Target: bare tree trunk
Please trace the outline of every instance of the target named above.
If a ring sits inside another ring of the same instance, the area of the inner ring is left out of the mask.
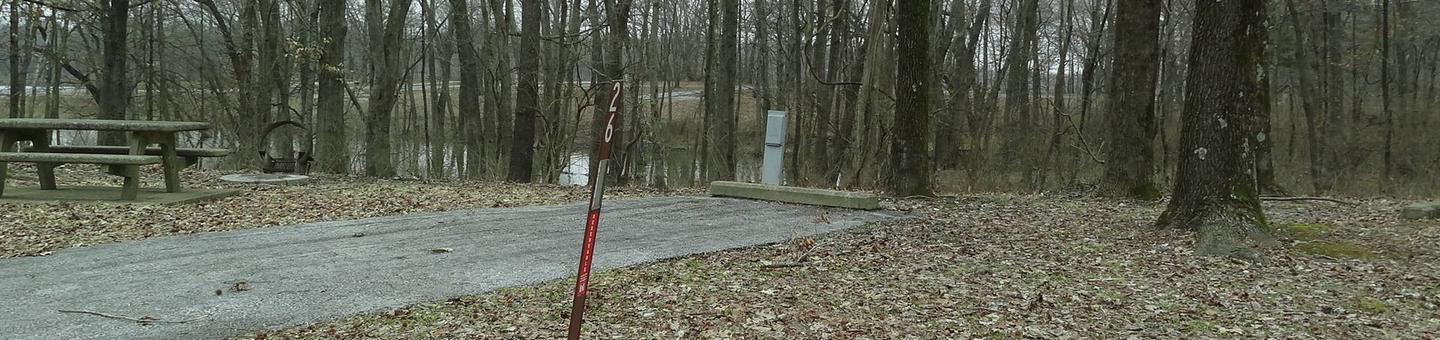
[[[305,134],[299,138],[299,151],[308,153],[304,157],[314,157],[314,144],[316,136],[316,90],[314,84],[316,80],[315,61],[312,56],[304,54],[297,56],[298,92],[300,103],[300,120],[306,128]],[[304,46],[317,46],[315,31],[318,26],[318,7],[313,3],[308,3],[300,7],[302,17],[298,19],[300,23],[297,28],[300,34],[299,41]]]
[[[390,130],[393,110],[398,100],[398,92],[402,84],[405,67],[402,61],[403,49],[402,40],[411,0],[390,0],[388,13],[381,15],[381,8],[385,3],[380,0],[367,0],[367,23],[370,27],[370,58],[374,65],[374,81],[371,87],[366,128],[366,156],[365,169],[368,176],[387,178],[396,175],[392,154]]]
[[[512,3],[508,0],[490,0],[491,12],[494,27],[491,31],[491,38],[485,44],[489,49],[489,56],[494,58],[493,82],[488,101],[493,110],[488,111],[493,113],[495,128],[494,141],[495,159],[499,166],[504,166],[509,155],[509,145],[513,137],[513,115],[508,113],[516,112],[511,101],[514,83],[510,45],[510,34],[514,31]]]
[[[1382,192],[1390,193],[1390,183],[1393,179],[1394,160],[1393,155],[1394,134],[1395,130],[1394,121],[1394,114],[1392,108],[1390,66],[1391,53],[1390,0],[1381,0],[1379,32],[1381,42],[1380,53],[1380,84],[1382,96],[1382,109],[1384,117],[1385,132],[1383,150],[1383,169],[1380,183]]]
[[[1160,0],[1121,0],[1116,13],[1115,55],[1110,84],[1113,89],[1106,121],[1109,128],[1104,181],[1102,192],[1112,196],[1149,200],[1159,198],[1160,192],[1154,181],[1154,139],[1156,128],[1154,111],[1155,75],[1158,68],[1160,9]]]
[[[1259,105],[1255,119],[1251,125],[1252,131],[1248,134],[1249,142],[1255,149],[1255,170],[1257,186],[1262,194],[1285,195],[1287,191],[1277,182],[1274,158],[1274,142],[1272,136],[1272,114],[1273,110],[1272,95],[1273,87],[1271,83],[1274,72],[1274,64],[1268,51],[1263,51],[1260,58],[1262,72],[1258,76],[1259,87],[1256,94]]]
[[[1052,132],[1044,161],[1046,166],[1039,175],[1039,182],[1036,186],[1037,189],[1044,189],[1047,179],[1057,160],[1060,143],[1065,133],[1070,130],[1063,122],[1069,114],[1066,107],[1065,97],[1067,93],[1066,83],[1067,79],[1066,74],[1073,29],[1071,19],[1075,0],[1066,0],[1061,26],[1063,31],[1060,45],[1053,92]]]
[[[255,127],[265,127],[277,120],[287,120],[288,112],[280,108],[287,107],[288,91],[283,90],[289,85],[281,76],[284,65],[283,52],[280,38],[279,5],[278,0],[258,0],[256,9],[260,26],[258,27],[260,38],[257,45],[257,75],[252,92],[256,101],[255,114],[251,119]],[[288,139],[282,131],[275,131],[267,146],[263,129],[253,136],[243,136],[242,138],[255,138],[257,151],[285,158],[292,156],[293,150]]]
[[[1324,137],[1320,140],[1326,159],[1322,166],[1329,166],[1334,178],[1330,180],[1337,185],[1342,183],[1337,179],[1346,177],[1352,170],[1352,166],[1362,154],[1359,149],[1353,147],[1351,133],[1351,117],[1345,114],[1345,91],[1343,50],[1344,42],[1342,0],[1320,0],[1320,18],[1312,22],[1319,38],[1319,65],[1320,79],[1318,93],[1323,114],[1320,133]]]
[[[1095,4],[1098,8],[1093,8],[1091,13],[1092,31],[1088,37],[1089,43],[1084,64],[1081,75],[1081,101],[1079,107],[1079,120],[1075,123],[1077,140],[1084,140],[1089,113],[1092,106],[1092,101],[1095,90],[1095,79],[1103,46],[1102,42],[1106,25],[1110,21],[1111,1],[1105,0],[1103,10],[1099,6],[1101,1],[1097,0]],[[1071,165],[1079,168],[1081,160],[1081,153],[1072,153]],[[1078,174],[1067,180],[1067,184],[1074,184],[1079,178]],[[1082,143],[1081,147],[1087,147]],[[1082,152],[1089,152],[1087,149]]]
[[[931,140],[930,109],[932,91],[931,72],[931,6],[927,0],[898,0],[896,8],[898,32],[897,64],[906,66],[899,68],[895,89],[897,106],[894,118],[896,133],[890,151],[891,172],[889,190],[897,196],[926,195],[932,194],[931,179],[932,165],[928,148]]]
[[[128,31],[130,0],[101,0],[101,20],[103,28],[102,71],[100,88],[99,109],[97,117],[101,119],[121,120],[125,119],[130,93],[127,85]],[[100,145],[124,145],[124,136],[119,133],[100,133]]]
[[[22,48],[20,42],[21,27],[20,22],[21,5],[19,0],[10,0],[9,30],[8,34],[10,51],[9,60],[9,116],[15,119],[29,115],[24,111],[25,77],[28,72],[21,69],[21,58]]]
[[[540,56],[539,51],[540,45],[541,5],[540,1],[522,1],[521,38],[520,44],[517,94],[514,132],[511,144],[508,177],[510,181],[524,183],[531,182],[535,143],[535,133],[536,117],[539,113],[539,90],[538,77]]]
[[[430,0],[424,0],[420,3],[427,8],[425,13],[426,39],[429,43],[427,66],[430,74],[430,92],[435,93],[428,116],[427,161],[428,174],[430,178],[447,178],[445,167],[446,151],[446,128],[450,103],[449,89],[451,76],[449,63],[453,46],[445,38],[441,38],[440,26],[437,17],[438,5]]]
[[[350,156],[349,143],[347,139],[344,100],[346,86],[344,82],[345,70],[344,59],[345,43],[347,32],[346,22],[347,0],[321,0],[319,4],[319,39],[322,51],[319,61],[317,99],[317,112],[314,129],[318,130],[316,155],[318,171],[343,174],[349,172]]]
[[[1298,89],[1292,92],[1301,97],[1302,108],[1304,112],[1307,128],[1307,143],[1309,154],[1309,165],[1312,184],[1314,191],[1322,193],[1331,190],[1334,184],[1334,178],[1331,174],[1332,165],[1326,165],[1325,152],[1321,145],[1320,125],[1322,124],[1319,111],[1315,102],[1316,92],[1314,76],[1312,72],[1316,67],[1309,51],[1310,47],[1296,8],[1294,0],[1286,0],[1285,4],[1296,43],[1293,49],[1294,69],[1299,83]]]
[[[975,61],[982,33],[988,25],[992,4],[992,0],[983,0],[975,12],[974,23],[969,27],[964,46],[957,55],[957,71],[952,75],[951,110],[957,111],[952,114],[953,124],[965,126],[965,138],[956,138],[964,143],[955,153],[953,161],[959,163],[958,167],[964,169],[969,184],[973,185],[976,181],[984,147],[981,142],[987,122],[976,103],[985,101],[980,96],[976,84],[976,70]]]
[[[61,61],[57,58],[52,58],[50,66],[50,70],[47,84],[48,90],[45,118],[57,119],[60,115],[60,85],[63,66]],[[69,35],[62,31],[62,27],[69,26],[61,24],[59,19],[54,16],[50,16],[49,22],[50,34],[47,40],[48,47],[52,50],[65,50],[68,45]]]
[[[1201,1],[1196,3],[1195,30],[1192,42],[1181,146],[1182,154],[1178,167],[1173,199],[1157,222],[1157,226],[1197,231],[1197,254],[1251,259],[1259,256],[1256,248],[1274,245],[1260,204],[1254,171],[1254,155],[1250,135],[1262,104],[1254,94],[1261,90],[1260,77],[1266,39],[1266,11],[1264,1]]]
[[[480,82],[481,62],[473,41],[473,32],[471,28],[471,17],[466,0],[451,0],[452,34],[455,39],[460,63],[460,80],[457,115],[462,123],[459,131],[465,142],[463,176],[469,179],[478,179],[484,176],[481,128],[480,95]]]
[[[1020,0],[1013,27],[1013,34],[1005,61],[1006,74],[1005,87],[1005,124],[1003,144],[1000,156],[1002,160],[999,176],[1008,184],[1016,184],[1013,180],[1015,173],[1033,166],[1029,143],[1031,132],[1027,128],[1032,120],[1031,106],[1028,101],[1030,94],[1030,67],[1032,46],[1037,37],[1038,23],[1038,0]]]
[[[802,52],[804,45],[803,31],[804,25],[799,1],[790,1],[785,23],[791,28],[785,43],[790,54],[786,64],[789,71],[788,83],[788,93],[785,106],[788,111],[788,140],[787,151],[789,160],[785,170],[786,176],[789,183],[799,184],[801,177],[801,146],[804,142],[804,131],[801,118],[804,112],[802,103],[805,67],[804,56]]]
[[[568,166],[570,148],[574,138],[568,138],[565,119],[570,98],[568,84],[564,83],[571,70],[567,45],[557,44],[546,44],[547,54],[545,88],[545,115],[542,121],[545,135],[543,142],[544,150],[541,154],[544,158],[541,169],[544,174],[544,180],[548,183],[558,183],[560,173]],[[551,18],[541,20],[550,24],[548,35],[569,36],[578,31],[578,25],[572,24],[578,12],[571,9],[569,0],[555,0],[558,10],[549,11]]]
[[[705,162],[707,166],[706,180],[711,181],[736,179],[736,150],[737,116],[734,110],[736,79],[736,65],[738,42],[739,16],[739,0],[718,0],[718,22],[711,22],[719,29],[711,31],[718,36],[711,41],[715,46],[715,78],[714,93],[706,93],[705,98],[707,102],[705,138],[708,145]]]
[[[856,120],[864,119],[863,127],[857,127],[856,131],[843,131],[842,133],[852,136],[857,147],[847,153],[847,165],[852,178],[849,185],[858,184],[865,171],[869,161],[866,151],[879,147],[877,120],[874,120],[877,103],[885,82],[884,73],[895,71],[894,62],[885,60],[887,56],[892,55],[888,49],[888,34],[886,34],[891,12],[891,0],[877,0],[871,2],[867,23],[868,27],[865,40],[865,50],[860,89],[854,107]],[[837,178],[836,183],[843,182]]]
[[[950,79],[950,83],[944,84],[952,93],[945,110],[938,111],[935,121],[935,142],[932,158],[938,169],[954,169],[958,164],[958,150],[962,148],[961,136],[962,116],[969,113],[968,98],[961,99],[961,91],[957,85],[959,79]],[[944,45],[943,50],[932,58],[934,68],[943,70],[950,50],[960,50],[955,52],[957,64],[969,63],[965,58],[974,58],[968,54],[965,38],[969,32],[968,19],[964,1],[951,1],[949,12],[950,19],[943,29],[939,30],[939,35],[935,37],[937,43]],[[936,84],[942,83],[946,78],[957,78],[970,75],[952,71],[949,75],[936,71]],[[939,90],[942,86],[937,86],[932,99],[938,102],[942,95]]]

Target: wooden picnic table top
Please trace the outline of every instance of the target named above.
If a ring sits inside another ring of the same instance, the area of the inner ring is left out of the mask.
[[[68,130],[124,131],[147,132],[173,132],[207,130],[211,128],[211,124],[206,122],[160,121],[130,120],[71,119],[19,118],[5,118],[0,120],[0,130],[9,129],[35,129]]]

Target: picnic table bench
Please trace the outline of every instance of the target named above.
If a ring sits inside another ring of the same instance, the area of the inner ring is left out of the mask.
[[[23,162],[36,163],[41,190],[56,190],[53,167],[63,164],[91,164],[110,165],[111,173],[125,178],[120,197],[125,200],[136,200],[139,191],[138,165],[163,164],[166,192],[180,192],[179,169],[195,164],[200,157],[224,157],[230,151],[221,149],[177,148],[177,134],[187,131],[209,130],[210,123],[198,122],[69,119],[0,119],[0,197],[4,192],[7,162]],[[128,146],[84,146],[54,145],[50,138],[51,132],[56,130],[122,131],[127,133]],[[22,150],[17,149],[16,142],[30,141],[33,145]]]

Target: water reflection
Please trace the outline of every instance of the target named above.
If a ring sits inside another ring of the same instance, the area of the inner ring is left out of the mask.
[[[584,153],[573,153],[569,155],[566,167],[559,176],[559,184],[564,185],[583,185],[587,184],[589,173],[589,155]]]

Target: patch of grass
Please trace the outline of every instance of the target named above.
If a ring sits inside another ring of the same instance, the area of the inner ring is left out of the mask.
[[[1294,239],[1301,240],[1317,240],[1323,237],[1331,228],[1327,225],[1321,224],[1296,223],[1281,227],[1283,232],[1283,233]]]
[[[1383,300],[1367,297],[1359,298],[1354,302],[1356,309],[1373,314],[1379,314],[1384,313],[1390,310],[1392,306]]]
[[[1213,333],[1217,330],[1215,326],[1208,321],[1200,320],[1192,320],[1185,325],[1186,329],[1193,334],[1204,334]]]
[[[1367,247],[1360,245],[1342,242],[1324,241],[1316,241],[1297,245],[1294,249],[1307,253],[1332,257],[1337,258],[1360,259],[1371,259],[1376,257],[1376,253]]]

